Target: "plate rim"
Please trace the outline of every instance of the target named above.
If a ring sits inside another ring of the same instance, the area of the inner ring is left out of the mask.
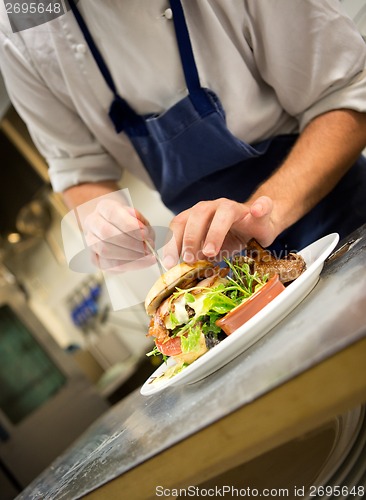
[[[174,360],[170,357],[167,362],[161,363],[157,369],[149,376],[140,389],[140,393],[144,396],[149,396],[157,393],[169,387],[177,385],[184,384],[184,379],[191,375],[192,371],[196,371],[209,360],[218,355],[222,351],[226,351],[230,345],[234,343],[245,331],[251,328],[251,326],[270,314],[272,310],[276,309],[290,294],[300,288],[303,282],[308,280],[317,270],[320,266],[319,276],[327,258],[332,252],[338,243],[340,238],[339,234],[334,232],[324,236],[311,243],[298,252],[301,256],[304,253],[309,252],[312,246],[319,245],[323,242],[324,247],[314,261],[309,264],[309,266],[303,274],[292,283],[280,294],[251,318],[236,330],[222,342],[207,352],[188,367],[170,379],[162,382],[153,387],[153,379],[162,374],[166,369],[175,364]],[[303,298],[316,286],[316,281],[308,292]],[[238,355],[246,351],[245,347]],[[328,245],[325,244],[325,240],[329,240]],[[288,312],[290,313],[297,305]],[[185,384],[193,383],[187,381]],[[269,329],[263,336],[267,334]],[[251,344],[252,346],[257,340]]]

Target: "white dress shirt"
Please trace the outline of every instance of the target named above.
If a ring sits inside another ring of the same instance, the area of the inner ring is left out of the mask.
[[[366,112],[366,45],[350,19],[344,14],[338,0],[182,0],[202,87],[211,88],[219,97],[225,109],[228,127],[239,138],[250,143],[276,135],[299,132],[316,116],[332,109],[343,108]],[[99,71],[80,30],[71,12],[40,26],[13,34],[5,12],[4,2],[0,2],[0,66],[13,104],[26,123],[37,146],[48,162],[53,188],[58,192],[81,182],[113,179],[118,180],[124,167],[149,184],[149,178],[129,141],[123,133],[117,135],[108,116],[112,95]],[[120,94],[140,113],[161,113],[186,95],[187,91],[177,48],[168,0],[79,0],[78,5],[113,76]]]

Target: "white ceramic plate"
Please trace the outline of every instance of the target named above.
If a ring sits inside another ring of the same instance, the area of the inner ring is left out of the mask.
[[[316,285],[325,260],[331,253],[339,241],[339,236],[336,232],[322,238],[311,244],[299,252],[306,262],[307,268],[305,272],[291,284],[279,295],[254,316],[229,336],[217,345],[180,372],[168,380],[154,380],[162,374],[176,362],[170,357],[167,363],[163,363],[146,381],[140,391],[142,395],[151,395],[173,385],[189,384],[199,381],[217,370],[242,353],[260,339],[267,333],[297,306],[312,289]]]

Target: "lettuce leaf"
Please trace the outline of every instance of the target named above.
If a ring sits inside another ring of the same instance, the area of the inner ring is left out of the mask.
[[[194,327],[189,329],[188,332],[187,336],[182,336],[181,339],[181,348],[183,353],[185,354],[193,351],[197,351],[199,349],[200,345],[201,329],[197,326]]]

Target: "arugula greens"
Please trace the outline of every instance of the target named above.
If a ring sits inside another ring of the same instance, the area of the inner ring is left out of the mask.
[[[202,347],[202,332],[205,337],[206,347],[211,348],[219,343],[225,335],[215,322],[246,300],[268,281],[268,276],[260,277],[256,272],[252,273],[248,261],[240,257],[231,261],[225,258],[225,262],[229,268],[229,273],[226,278],[226,282],[222,282],[214,288],[197,285],[188,289],[176,289],[172,299],[178,299],[182,301],[179,307],[186,307],[188,322],[182,325],[182,315],[171,311],[169,315],[171,329],[168,339],[180,336],[182,355],[200,351]],[[190,364],[180,359],[176,365],[170,367],[154,380],[170,379]],[[161,355],[165,363],[169,357],[160,352],[156,345],[146,356],[152,356]]]
[[[199,349],[200,333],[216,335],[222,331],[216,324],[217,320],[239,305],[265,284],[269,277],[267,276],[260,278],[257,273],[251,274],[249,263],[242,263],[225,259],[225,262],[230,269],[230,273],[227,278],[227,284],[221,283],[216,288],[200,287],[199,285],[186,289],[179,289],[172,295],[175,297],[184,296],[186,303],[196,312],[184,326],[179,326],[174,314],[170,312],[170,318],[173,325],[177,327],[172,331],[172,337],[177,336],[181,337],[182,352],[185,353]],[[205,296],[199,307],[195,309],[194,305],[199,299],[200,292],[205,292]]]
[[[147,357],[154,356],[162,356],[164,362],[166,362],[168,358],[169,357],[161,353],[156,345],[155,345],[152,350],[147,353],[146,354]]]

